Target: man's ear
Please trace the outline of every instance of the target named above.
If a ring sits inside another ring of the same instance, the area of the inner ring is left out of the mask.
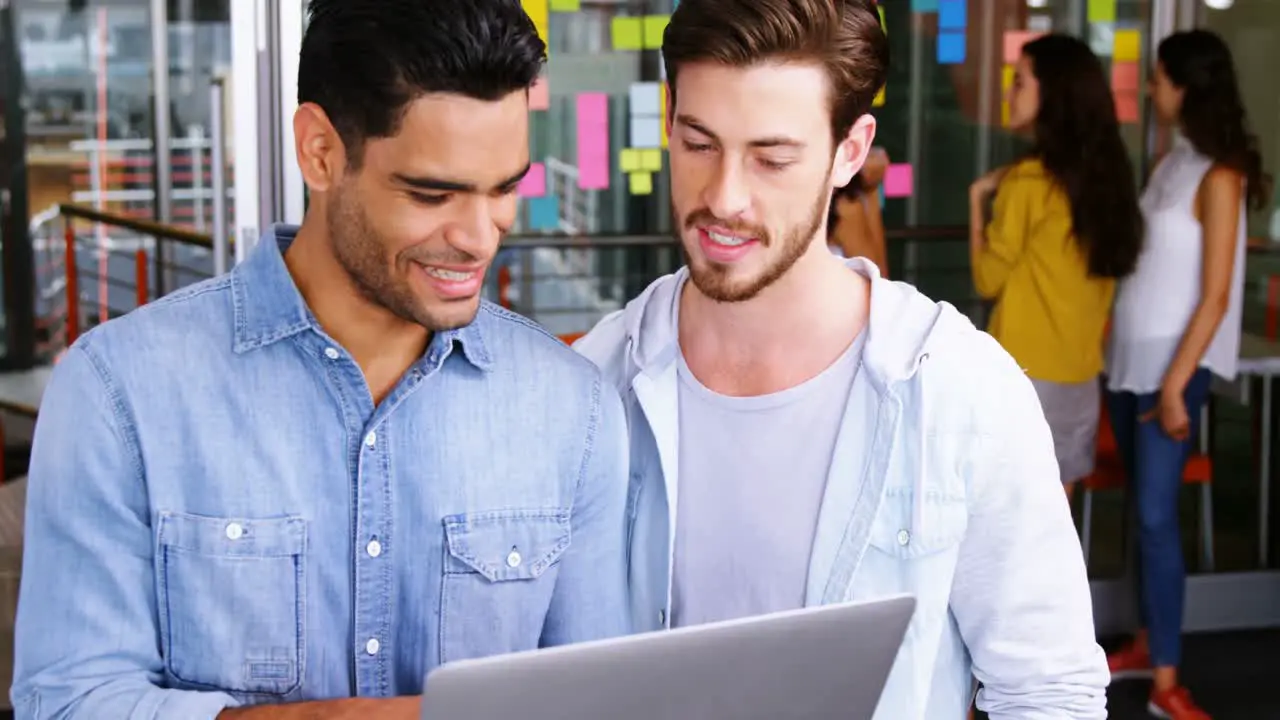
[[[845,137],[836,148],[831,173],[832,187],[845,187],[862,167],[873,144],[876,127],[876,119],[869,114],[864,114],[854,123]]]
[[[295,150],[300,171],[310,191],[315,192],[324,192],[338,183],[347,164],[346,151],[341,139],[324,110],[314,103],[303,103],[296,110],[293,119]]]

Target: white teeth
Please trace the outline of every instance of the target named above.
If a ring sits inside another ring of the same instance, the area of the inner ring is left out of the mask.
[[[462,272],[454,271],[433,267],[427,267],[426,272],[434,277],[453,282],[461,282],[471,279],[476,274],[473,272]]]
[[[707,231],[708,235],[713,242],[727,246],[739,246],[748,242],[748,239],[724,235],[715,232]]]

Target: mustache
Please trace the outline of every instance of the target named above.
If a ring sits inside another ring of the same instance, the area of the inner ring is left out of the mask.
[[[720,227],[737,234],[753,237],[765,245],[770,244],[768,230],[762,226],[738,221],[721,219],[716,216],[707,208],[701,208],[689,213],[684,220],[684,229],[691,230],[701,226],[711,225]]]

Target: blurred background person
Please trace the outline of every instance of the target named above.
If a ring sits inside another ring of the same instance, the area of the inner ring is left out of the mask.
[[[1110,87],[1100,61],[1082,40],[1062,35],[1046,35],[1024,45],[1008,95],[1010,127],[1031,141],[1031,149],[1019,162],[993,171],[974,182],[970,189],[970,249],[973,278],[978,294],[996,303],[987,329],[1025,369],[1035,386],[1053,436],[1062,480],[1069,496],[1074,483],[1093,472],[1101,404],[1099,376],[1102,369],[1103,340],[1117,279],[1133,271],[1143,235],[1134,171],[1121,137]],[[987,221],[988,199],[996,193]]]
[[[1139,528],[1140,604],[1146,630],[1109,658],[1113,679],[1153,675],[1149,707],[1155,715],[1176,720],[1203,720],[1209,717],[1178,682],[1185,583],[1185,570],[1178,518],[1178,500],[1184,466],[1214,374],[1228,380],[1236,376],[1241,329],[1247,200],[1261,208],[1269,203],[1271,183],[1263,168],[1255,137],[1249,130],[1230,51],[1219,37],[1203,29],[1169,35],[1159,46],[1149,89],[1157,122],[1174,131],[1172,147],[1156,166],[1141,200],[1148,233],[1136,272],[1119,286],[1106,362],[1109,410],[1119,448],[1134,489]]]
[[[888,265],[885,233],[878,193],[889,163],[888,154],[882,148],[872,148],[862,169],[846,186],[834,192],[828,218],[828,243],[833,253],[841,257],[865,257],[877,265],[882,276],[888,277]]]

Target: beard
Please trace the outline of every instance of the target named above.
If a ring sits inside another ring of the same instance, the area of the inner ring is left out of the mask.
[[[725,303],[743,302],[754,298],[785,275],[806,252],[825,221],[829,207],[829,197],[821,196],[816,199],[804,222],[788,227],[778,240],[781,252],[753,277],[734,278],[734,268],[700,259],[696,263],[682,241],[681,249],[693,283],[702,294],[713,301]],[[763,248],[773,247],[776,239],[765,227],[746,223],[726,221],[715,217],[708,209],[702,208],[687,214],[681,225],[686,232],[700,225],[718,225],[738,234],[755,238]]]
[[[376,230],[351,190],[339,187],[330,193],[326,216],[332,250],[337,261],[351,279],[358,292],[368,301],[385,309],[402,320],[420,325],[432,332],[452,330],[468,325],[478,312],[479,298],[441,302],[439,308],[433,308],[428,300],[416,295],[407,279],[397,278],[393,273],[394,264],[387,261],[384,250],[393,244]],[[454,264],[471,264],[477,261],[468,254],[453,250],[444,255],[430,254],[416,247],[405,251],[407,262]]]

